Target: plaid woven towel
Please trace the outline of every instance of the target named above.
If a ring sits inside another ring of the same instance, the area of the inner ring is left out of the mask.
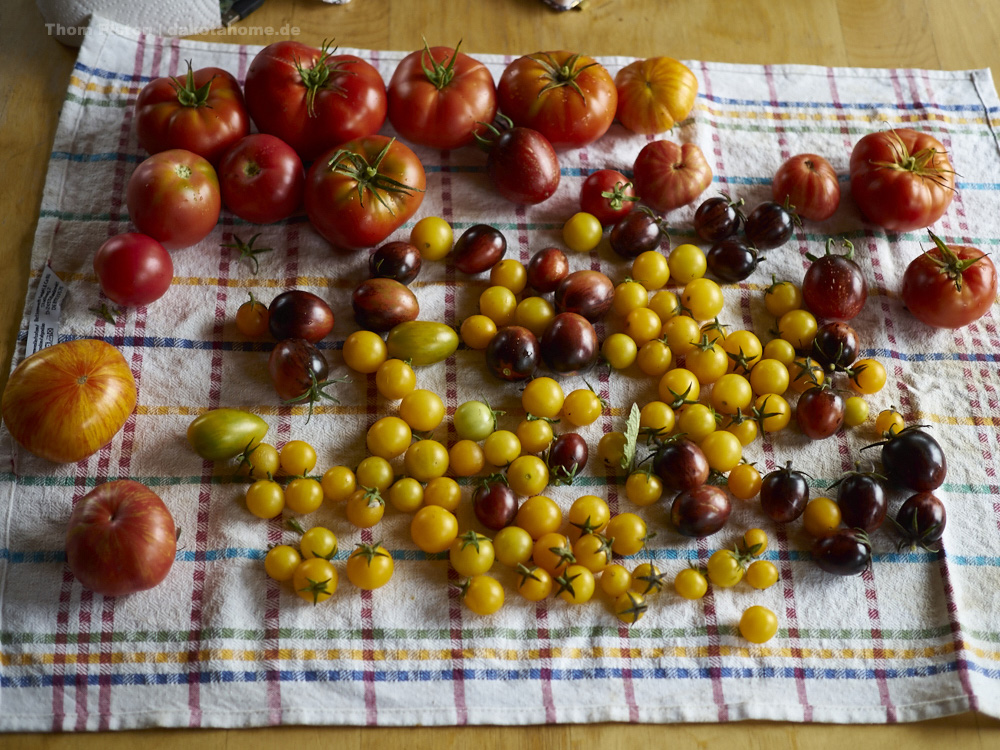
[[[479,618],[464,607],[446,558],[422,554],[408,538],[409,516],[390,510],[376,530],[353,530],[339,509],[324,507],[302,523],[330,525],[340,537],[341,586],[331,600],[313,608],[264,574],[262,560],[268,546],[297,539],[281,522],[256,520],[241,504],[245,485],[230,480],[231,469],[201,461],[185,443],[186,426],[202,409],[223,406],[251,409],[269,421],[269,441],[308,440],[320,451],[317,471],[362,459],[366,426],[396,408],[379,397],[372,379],[356,375],[338,390],[341,405],[321,405],[308,423],[303,409],[280,406],[267,378],[268,343],[249,341],[234,328],[234,314],[250,291],[265,301],[288,287],[308,288],[332,303],[337,323],[324,345],[335,375],[347,375],[339,347],[354,327],[348,298],[365,271],[366,258],[336,256],[301,216],[268,228],[249,226],[228,214],[200,245],[174,253],[175,283],[165,298],[106,322],[88,310],[100,301],[91,255],[108,236],[130,229],[123,189],[143,154],[137,145],[131,108],[141,87],[154,77],[182,72],[185,60],[227,68],[242,80],[257,49],[165,39],[105,26],[87,37],[72,74],[52,151],[32,259],[31,301],[46,263],[68,284],[59,338],[100,337],[122,350],[139,383],[139,406],[112,444],[77,465],[55,466],[20,450],[3,431],[0,485],[0,730],[85,730],[159,726],[247,726],[277,724],[414,724],[725,721],[747,719],[837,722],[911,721],[976,709],[1000,716],[997,661],[998,479],[999,337],[994,312],[960,332],[928,330],[905,313],[897,293],[903,268],[929,243],[923,233],[888,235],[863,222],[847,188],[838,212],[824,224],[807,224],[747,282],[727,287],[723,323],[765,332],[774,326],[761,301],[771,274],[801,282],[807,251],[821,251],[828,236],[851,239],[872,290],[856,323],[866,354],[886,362],[889,383],[872,401],[873,411],[896,404],[909,422],[927,423],[948,454],[949,474],[941,492],[950,513],[942,553],[895,551],[895,536],[880,530],[870,573],[843,579],[823,574],[811,560],[801,523],[774,526],[754,503],[737,503],[727,528],[709,539],[692,541],[667,528],[667,501],[634,509],[623,495],[622,478],[592,462],[576,485],[547,491],[565,509],[581,493],[605,496],[615,511],[634,510],[658,535],[625,566],[654,561],[669,576],[758,526],[768,531],[780,581],[767,590],[715,589],[697,603],[663,592],[637,626],[620,625],[603,597],[579,607],[555,599],[532,605],[514,593],[512,570],[493,569],[507,589],[507,603],[497,615]],[[701,145],[715,173],[711,194],[724,188],[752,206],[770,196],[770,178],[783,160],[801,151],[824,154],[844,177],[853,143],[870,130],[899,125],[931,131],[947,146],[960,177],[956,199],[934,230],[945,238],[994,250],[1000,238],[996,94],[989,73],[688,63],[700,81],[693,115],[668,137]],[[116,477],[133,477],[157,489],[184,530],[174,569],[160,588],[109,600],[82,589],[64,564],[63,539],[70,508],[94,485]],[[503,229],[511,256],[525,261],[540,247],[561,244],[560,226],[576,209],[582,179],[605,166],[627,171],[646,140],[615,125],[599,143],[561,153],[562,181],[555,196],[535,208],[513,207],[490,190],[481,152],[417,150],[428,173],[428,191],[417,217],[442,215],[459,231],[483,221]],[[813,477],[813,495],[823,494],[875,437],[870,425],[811,444],[793,427],[748,447],[746,457],[768,471],[790,460]],[[481,354],[462,348],[445,362],[418,370],[419,386],[440,393],[449,411],[465,400],[482,397],[508,412],[500,424],[512,430],[520,410],[519,388],[489,378]],[[456,324],[474,311],[486,280],[465,278],[444,262],[427,264],[414,285],[423,318]],[[622,429],[630,405],[654,398],[657,384],[641,376],[594,371],[590,381],[612,407],[582,433],[593,447],[604,432]],[[356,543],[378,539],[391,548],[397,573],[383,590],[359,592],[343,577],[343,560]],[[757,603],[778,613],[778,635],[760,647],[745,642],[736,628],[741,612]],[[572,268],[598,268],[620,282],[628,270],[604,242],[595,252],[570,257]],[[221,244],[262,231],[263,256],[258,275]],[[692,240],[692,207],[667,216],[673,243]],[[356,50],[388,79],[403,52]],[[497,78],[509,58],[478,53]],[[463,528],[476,527],[466,499],[458,515]],[[436,434],[446,442],[455,436],[446,420]],[[604,58],[612,74],[629,60]],[[576,376],[562,382],[566,392],[585,383]],[[893,490],[890,513],[906,497]],[[412,220],[392,237],[407,238]]]

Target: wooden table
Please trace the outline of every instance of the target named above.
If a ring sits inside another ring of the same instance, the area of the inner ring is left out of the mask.
[[[316,0],[271,0],[239,25],[251,33],[205,34],[205,41],[265,44],[278,40],[261,33],[258,27],[299,27],[298,40],[315,45],[332,36],[342,46],[404,50],[420,48],[423,34],[431,44],[453,44],[462,38],[465,52],[517,54],[561,47],[595,55],[666,56],[741,63],[792,63],[866,67],[989,68],[1000,74],[1000,4],[986,0],[719,0],[587,0],[580,11],[555,13],[536,0],[356,0],[345,6],[328,6]],[[692,747],[721,746],[841,748],[872,741],[915,748],[954,746],[972,750],[1000,744],[1000,722],[974,713],[922,723],[886,728],[802,725],[755,722],[725,725],[638,726],[610,725],[503,728],[486,727],[429,729],[293,728],[249,730],[170,730],[104,735],[8,735],[3,738],[5,748],[125,748],[141,741],[149,747],[221,748],[237,745],[247,750],[276,747],[421,748],[496,746],[558,749],[574,747]],[[5,382],[23,307],[31,248],[52,140],[76,51],[50,37],[32,0],[8,0],[0,5],[0,242],[6,271],[0,275],[0,382]]]

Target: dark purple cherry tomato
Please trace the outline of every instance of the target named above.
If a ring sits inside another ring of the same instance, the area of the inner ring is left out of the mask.
[[[334,315],[330,307],[323,299],[312,293],[304,290],[294,289],[281,293],[273,299],[269,307],[269,331],[276,340],[299,338],[315,343],[323,339],[332,329],[334,322]]]
[[[699,445],[685,438],[667,440],[658,450],[653,459],[653,471],[663,481],[665,491],[680,492],[690,490],[705,484],[710,474],[710,467],[706,457]]]
[[[472,499],[474,512],[477,519],[485,527],[492,530],[499,530],[508,526],[514,521],[518,508],[518,501],[516,493],[504,482],[499,480],[487,479],[474,493]]]
[[[557,485],[571,485],[579,472],[583,471],[586,466],[589,456],[587,441],[576,432],[568,432],[557,436],[550,445],[547,456],[547,461],[551,483]]]
[[[614,225],[632,211],[639,199],[635,192],[633,183],[622,173],[612,169],[602,169],[591,173],[585,180],[581,189],[580,200],[581,210],[595,216],[604,227]]]
[[[708,270],[719,280],[728,283],[736,283],[749,277],[757,268],[762,259],[757,251],[738,238],[730,238],[717,241],[711,248],[706,256]]]
[[[848,251],[841,255],[830,253],[834,239],[830,238],[827,243],[825,254],[821,256],[806,255],[812,262],[805,274],[802,286],[803,301],[810,311],[818,318],[836,321],[847,321],[856,317],[863,307],[868,295],[867,282],[860,268],[853,259],[854,251],[853,245],[848,241],[843,241]]]
[[[485,352],[487,366],[496,377],[508,381],[522,381],[531,377],[538,365],[540,357],[539,342],[531,331],[521,326],[508,326],[498,330],[487,346]]]
[[[579,270],[568,274],[557,286],[554,296],[554,305],[557,313],[571,312],[579,314],[592,323],[601,320],[611,308],[614,297],[614,285],[609,277],[599,271],[589,270]]]
[[[531,205],[540,203],[550,198],[559,186],[561,172],[557,156],[549,140],[538,131],[525,127],[514,127],[500,133],[492,142],[487,161],[487,172],[496,189],[504,198],[518,204]]]
[[[398,324],[415,320],[419,313],[419,304],[416,297],[408,287],[394,279],[377,277],[362,281],[355,289],[352,295],[352,305],[356,322],[360,328],[378,332],[387,332]]]
[[[744,204],[744,200],[733,201],[727,193],[707,199],[697,209],[694,218],[694,228],[699,237],[705,241],[714,243],[729,237],[737,233],[743,224],[745,217],[740,208]]]
[[[874,532],[884,521],[888,507],[885,491],[878,476],[871,473],[849,472],[838,483],[837,503],[841,511],[843,523],[848,527],[859,528],[868,533]]]
[[[552,371],[566,375],[578,374],[587,371],[596,363],[599,353],[599,344],[596,332],[592,324],[584,317],[575,313],[569,312],[556,315],[545,328],[540,343],[541,357],[547,367]]]
[[[762,509],[767,516],[778,523],[787,523],[795,520],[802,514],[809,500],[809,488],[806,477],[802,472],[792,469],[790,461],[785,467],[768,472],[761,481],[760,500]]]
[[[943,536],[947,518],[945,507],[941,500],[931,492],[921,492],[909,497],[898,510],[895,520],[895,525],[903,537],[900,547],[905,546],[914,551],[919,547],[929,551],[936,551],[931,545],[940,540]]]
[[[660,249],[662,240],[668,236],[662,226],[662,219],[647,209],[641,207],[631,212],[614,224],[610,233],[609,241],[612,248],[619,256],[629,259],[634,258],[646,251]]]
[[[400,241],[394,241],[385,244],[375,250],[369,258],[369,271],[371,276],[389,278],[404,284],[409,284],[417,277],[421,269],[422,260],[418,248],[408,242]]]
[[[836,391],[830,388],[816,386],[808,389],[799,396],[795,412],[797,423],[804,434],[812,440],[818,440],[828,438],[837,432],[843,424],[845,413],[845,403],[843,397]]]
[[[833,574],[845,576],[859,575],[869,568],[871,561],[871,543],[866,533],[858,529],[842,528],[818,539],[813,543],[812,555],[817,564],[825,571]]]
[[[671,521],[679,533],[686,536],[700,538],[712,535],[724,527],[731,513],[731,503],[726,492],[715,485],[704,484],[681,492],[674,498],[671,508]]]
[[[312,343],[304,339],[284,339],[276,344],[269,357],[268,368],[272,384],[281,401],[289,401],[303,398],[318,384],[322,383],[327,379],[329,371],[328,363],[322,352]]]
[[[777,202],[767,201],[758,205],[747,215],[745,223],[745,234],[752,245],[759,250],[773,249],[785,244],[792,237],[795,227],[800,221],[794,211]]]
[[[917,492],[931,492],[942,485],[947,473],[947,464],[945,455],[939,443],[919,426],[914,425],[892,435],[883,442],[874,444],[881,446],[881,457],[884,472],[889,481]]]
[[[846,323],[839,321],[832,321],[819,326],[813,340],[812,358],[829,372],[846,370],[857,360],[860,350],[860,339],[855,329]]]
[[[478,224],[470,227],[459,237],[452,250],[452,257],[455,267],[463,273],[472,275],[484,272],[490,269],[504,257],[508,245],[504,236],[497,228],[483,224]]]
[[[569,265],[568,258],[562,250],[556,247],[546,247],[533,254],[526,267],[528,286],[541,294],[546,294],[555,290],[559,284],[569,273]]]

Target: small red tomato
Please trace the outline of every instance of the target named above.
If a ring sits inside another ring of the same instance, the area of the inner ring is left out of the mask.
[[[305,177],[305,172],[300,158],[292,148],[275,136],[264,134],[254,134],[241,139],[226,152],[219,166],[219,177],[223,204],[234,214],[247,221],[260,224],[275,223],[292,215],[301,206]]]
[[[772,192],[775,202],[782,204],[789,203],[799,216],[814,221],[822,221],[831,217],[837,209],[840,199],[840,189],[836,173],[831,164],[821,156],[813,154],[800,154],[790,158],[781,165],[775,175],[772,184]]]
[[[604,227],[614,225],[634,208],[639,199],[632,183],[626,176],[616,170],[602,169],[591,173],[584,182],[581,189],[580,202],[581,210],[596,217]]]
[[[96,252],[93,259],[94,269],[102,290],[107,297],[117,304],[129,306],[146,305],[162,297],[169,288],[173,278],[173,262],[164,246],[151,237],[140,233],[125,233],[110,238]]]

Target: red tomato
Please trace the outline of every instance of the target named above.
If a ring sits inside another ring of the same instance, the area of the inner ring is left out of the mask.
[[[682,146],[666,140],[658,140],[647,144],[639,153],[634,164],[633,177],[636,191],[644,203],[661,213],[692,203],[711,183],[712,171],[699,147],[692,143],[686,143]]]
[[[119,596],[150,589],[163,582],[175,560],[177,535],[173,518],[161,498],[145,485],[132,480],[119,480],[101,484],[81,499],[74,508],[69,520],[66,542],[66,556],[70,569],[83,586],[105,596]]]
[[[814,221],[822,221],[831,217],[838,207],[840,199],[840,189],[836,172],[830,163],[821,156],[813,154],[800,154],[790,158],[781,165],[775,175],[772,184],[773,201],[784,205],[787,201],[799,216]]]
[[[186,80],[169,77],[156,78],[141,89],[136,102],[136,129],[139,145],[151,154],[177,148],[191,151],[216,164],[229,147],[249,132],[250,124],[239,83],[233,75],[224,70],[212,67],[192,71],[189,61]]]
[[[697,94],[698,82],[691,70],[677,60],[667,57],[656,57],[631,63],[620,70],[614,78],[618,96],[617,119],[628,129],[640,134],[653,134],[667,131],[690,114]]]
[[[304,161],[309,161],[335,146],[360,137],[377,133],[386,118],[387,104],[385,85],[378,71],[368,63],[354,55],[333,55],[330,49],[317,49],[295,41],[284,41],[269,45],[259,52],[250,65],[245,85],[247,107],[259,130],[279,137],[294,149]]]
[[[219,178],[223,203],[234,214],[247,221],[260,224],[274,223],[290,217],[301,205],[305,175],[301,159],[292,148],[275,136],[264,134],[254,134],[241,139],[226,152],[219,166]]]
[[[215,170],[208,161],[192,152],[180,149],[170,149],[150,156],[138,166],[128,182],[126,200],[130,218],[139,231],[156,239],[168,250],[183,248],[196,244],[207,236],[217,224],[221,208],[219,183]]]
[[[112,346],[100,340],[83,339],[59,343],[38,351],[22,361],[11,374],[0,403],[3,419],[12,437],[30,452],[57,463],[76,462],[89,456],[108,443],[123,426],[136,404],[137,392],[133,376],[122,354]]]
[[[305,194],[305,207],[311,223],[321,235],[338,248],[352,250],[378,245],[415,213],[422,201],[426,175],[417,156],[403,142],[380,135],[361,137],[325,154],[313,164],[307,175]]]
[[[520,57],[509,65],[502,74],[497,91],[499,109],[517,125],[531,128],[542,133],[556,149],[582,147],[596,140],[607,131],[613,121],[617,105],[617,92],[612,78],[605,68],[590,57],[566,51],[552,51]]]
[[[903,275],[902,298],[910,312],[921,321],[931,326],[943,328],[960,328],[977,320],[988,311],[996,299],[998,284],[995,266],[991,259],[979,249],[973,247],[945,245],[938,237],[929,233],[936,246],[911,261]]]
[[[892,232],[905,232],[930,226],[945,213],[955,194],[955,174],[948,155],[942,143],[929,134],[908,129],[899,129],[870,133],[857,142],[851,154],[849,171],[852,196],[866,219]]]
[[[93,261],[94,269],[102,290],[107,297],[117,304],[129,306],[136,306],[148,304],[160,298],[169,288],[173,278],[173,265],[169,252],[158,242],[149,236],[138,233],[125,233],[110,238],[95,253]]]
[[[401,61],[395,70],[388,86],[388,117],[393,126],[403,138],[418,144],[439,149],[454,149],[471,144],[476,133],[481,133],[485,126],[480,123],[491,123],[496,115],[496,91],[492,75],[485,65],[456,49],[440,46],[428,49],[413,52]]]
[[[608,169],[602,169],[591,173],[584,182],[581,190],[580,201],[581,210],[596,217],[603,226],[614,225],[634,208],[639,199],[632,183],[619,171]]]

